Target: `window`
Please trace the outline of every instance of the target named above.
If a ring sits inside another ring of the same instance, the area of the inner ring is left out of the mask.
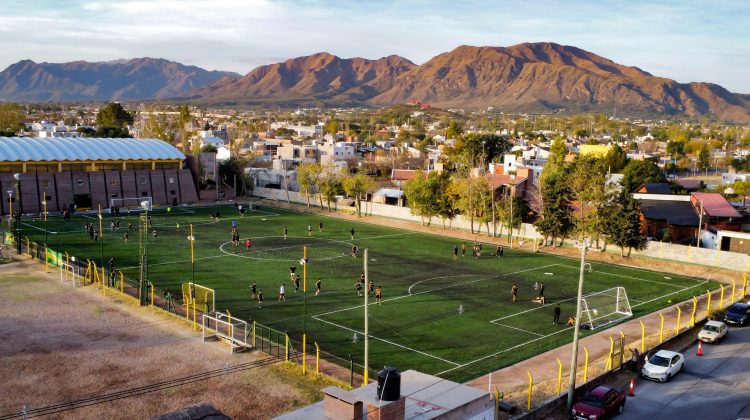
[[[52,200],[52,196],[48,194],[44,194],[44,201],[48,202]]]
[[[44,180],[43,182],[42,180],[42,187],[45,188],[49,188],[49,182],[48,180]]]
[[[148,193],[147,191],[143,191],[142,194],[143,197],[148,197]]]
[[[174,195],[172,196],[176,195],[176,190],[170,190],[170,195]]]
[[[110,180],[110,186],[116,186],[117,184],[116,178],[115,180],[114,178]]]
[[[146,185],[146,177],[144,176],[142,177],[140,177],[140,184],[142,185]]]
[[[83,187],[84,185],[84,180],[82,179],[78,179],[77,182],[77,186],[79,187]]]
[[[118,198],[118,194],[116,193],[112,193],[111,196],[111,198]]]
[[[175,182],[175,181],[174,177],[169,177],[168,181],[170,185],[171,184],[174,184]]]

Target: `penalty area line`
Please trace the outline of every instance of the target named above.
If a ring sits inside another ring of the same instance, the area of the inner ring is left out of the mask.
[[[387,340],[378,337],[373,335],[369,335],[370,338],[413,352],[432,358],[457,367],[459,366],[459,364],[425,352],[418,350]],[[364,333],[360,331],[350,328],[328,321],[321,319],[319,319],[317,315],[311,317],[318,321],[355,333],[359,334],[364,335]]]

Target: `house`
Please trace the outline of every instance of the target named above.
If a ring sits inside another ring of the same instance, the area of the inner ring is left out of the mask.
[[[417,170],[397,169],[392,169],[390,179],[392,184],[400,189],[402,189],[406,184],[409,181],[415,176]]]
[[[383,204],[401,206],[405,206],[405,201],[404,192],[400,190],[396,189],[386,188],[381,188],[372,194],[372,202],[375,203]]]
[[[723,184],[732,184],[738,181],[746,181],[750,180],[750,174],[744,173],[722,173],[722,180]]]
[[[721,194],[715,193],[693,192],[690,196],[691,203],[697,211],[699,216],[702,212],[703,229],[715,231],[719,230],[740,231],[743,217]]]
[[[684,195],[674,195],[670,194],[658,194],[636,193],[632,196],[640,202],[641,235],[675,243],[688,243],[696,238],[699,222],[699,218],[690,200],[690,196]]]

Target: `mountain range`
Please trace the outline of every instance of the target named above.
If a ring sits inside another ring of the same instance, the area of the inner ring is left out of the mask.
[[[0,73],[0,99],[4,100],[29,102],[42,101],[104,101],[111,100],[126,101],[164,99],[178,96],[192,90],[223,79],[239,78],[239,74],[229,72],[211,71],[162,59],[146,58],[98,62],[79,61],[64,63],[39,63],[29,60],[23,60],[13,64]]]
[[[172,98],[177,100],[230,105],[236,104],[294,106],[386,106],[414,100],[440,107],[480,108],[491,106],[506,111],[551,112],[613,112],[619,115],[670,115],[692,117],[706,116],[732,122],[750,122],[750,95],[732,93],[717,84],[695,82],[683,83],[653,75],[636,67],[625,66],[579,48],[551,43],[525,43],[508,47],[485,47],[463,46],[439,55],[420,65],[395,55],[373,60],[361,58],[340,58],[325,52],[258,67],[243,76],[227,72],[210,72],[194,67],[157,59],[139,59],[101,63],[37,64],[27,60],[12,65],[0,73],[0,99],[28,101],[61,100],[148,100]]]

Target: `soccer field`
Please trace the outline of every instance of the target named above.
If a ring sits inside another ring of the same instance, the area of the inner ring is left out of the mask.
[[[466,242],[466,255],[453,259],[453,246],[463,243],[457,239],[265,207],[257,208],[241,216],[233,206],[219,207],[178,207],[168,213],[162,208],[151,213],[158,238],[149,237],[149,278],[158,288],[179,296],[182,283],[191,281],[189,224],[193,224],[195,240],[195,283],[216,289],[216,309],[289,333],[298,352],[303,330],[308,331],[308,352],[314,352],[313,341],[318,343],[324,355],[341,364],[348,364],[350,354],[355,364],[363,362],[363,298],[357,297],[355,284],[363,271],[364,248],[369,248],[369,278],[384,291],[381,306],[369,299],[370,368],[393,365],[403,369],[415,369],[462,382],[571,341],[573,329],[564,323],[574,312],[580,261],[553,255],[504,249],[504,257],[493,257],[495,247],[485,243],[482,257],[472,258],[472,242]],[[625,288],[634,316],[644,315],[719,286],[707,280],[592,262],[584,287],[584,295],[620,286]],[[101,257],[100,243],[92,241],[84,231],[85,223],[99,224],[96,214],[77,214],[67,223],[57,216],[49,216],[46,226],[49,248],[99,262]],[[114,257],[114,267],[132,279],[138,279],[138,215],[122,213],[119,230],[110,233],[109,225],[115,218],[104,214],[104,260]],[[307,295],[295,291],[288,271],[292,264],[302,276],[301,260],[304,246],[308,248]],[[40,243],[44,242],[45,224],[40,218],[24,218],[22,235]],[[250,299],[250,284],[255,281],[264,294],[263,308]],[[544,281],[546,305],[530,302],[539,293],[533,285]],[[231,220],[237,220],[241,243],[237,248],[231,244]],[[552,325],[554,304],[561,303],[561,325]],[[280,284],[286,283],[286,302],[277,301]],[[511,284],[518,284],[518,302],[511,302]],[[122,239],[129,222],[134,226],[127,243]],[[350,256],[352,244],[360,247],[357,258]],[[245,250],[244,240],[249,237],[252,241],[251,253]],[[315,296],[315,281],[321,281],[321,294]],[[219,211],[219,221],[208,216]],[[312,235],[308,237],[307,225],[312,226]],[[286,226],[289,238],[282,235]],[[355,238],[349,236],[353,227]]]

